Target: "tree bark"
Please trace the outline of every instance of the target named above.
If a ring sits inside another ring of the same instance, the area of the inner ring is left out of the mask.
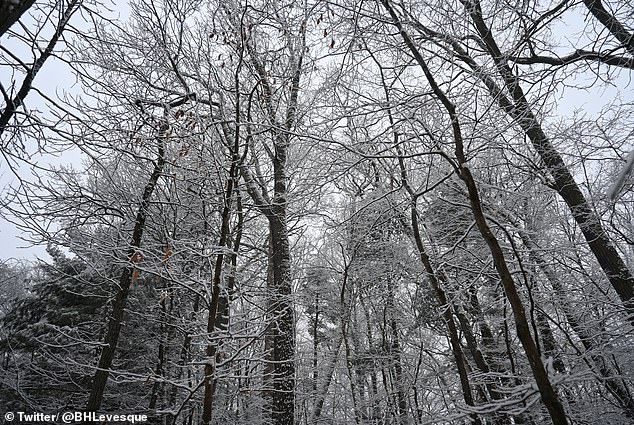
[[[271,335],[273,346],[270,360],[273,364],[272,420],[275,425],[290,425],[294,423],[294,402],[295,368],[294,360],[295,348],[295,340],[294,313],[291,300],[292,283],[291,276],[290,251],[284,205],[284,208],[277,208],[277,213],[269,219],[270,240],[272,251],[272,280],[269,287],[271,294],[270,314],[274,320],[271,326]]]
[[[152,173],[144,189],[140,205],[137,213],[130,245],[127,255],[128,264],[121,273],[117,292],[112,302],[112,315],[108,323],[106,336],[94,378],[86,409],[88,411],[97,411],[101,405],[105,388],[109,375],[120,333],[124,315],[124,311],[132,280],[135,259],[138,255],[138,249],[140,248],[151,198],[165,163],[165,154],[164,147],[169,129],[168,123],[162,123],[157,139],[158,143],[158,156]]]
[[[475,71],[504,111],[515,120],[529,138],[553,179],[555,189],[568,206],[587,243],[612,286],[624,304],[630,323],[634,326],[634,277],[605,232],[599,218],[590,205],[558,152],[554,147],[537,120],[528,102],[517,78],[508,64],[507,60],[501,52],[489,28],[484,21],[479,3],[465,0],[461,0],[471,17],[479,34],[493,59],[507,89],[513,100],[508,99],[482,69],[463,51],[458,51],[460,57]],[[596,7],[601,4],[596,0],[585,0]],[[633,42],[631,36],[628,41]]]
[[[225,258],[223,250],[230,246],[230,224],[232,209],[232,201],[239,176],[240,162],[239,148],[240,144],[240,97],[238,76],[242,61],[242,55],[240,55],[235,81],[236,87],[236,124],[232,145],[229,149],[231,157],[231,163],[225,189],[223,207],[221,217],[221,225],[218,246],[221,250],[216,257],[211,287],[211,299],[208,306],[207,335],[208,339],[206,351],[207,361],[204,367],[204,380],[203,414],[202,419],[204,425],[208,425],[212,417],[212,410],[216,379],[216,366],[217,342],[213,341],[213,334],[216,328],[218,318],[222,323],[225,315],[228,322],[228,299],[221,297],[221,289],[222,275]]]
[[[23,14],[35,3],[35,0],[24,0],[20,1],[8,0],[0,0],[0,38],[14,24],[18,21]]]
[[[396,318],[396,310],[393,284],[391,281],[391,276],[388,276],[388,304],[390,322],[389,324],[392,340],[389,349],[389,353],[392,358],[396,381],[397,409],[398,423],[404,425],[408,423],[407,404],[407,395],[404,386],[405,380],[402,363],[402,355],[398,328],[398,324]]]
[[[526,354],[543,402],[547,409],[554,425],[568,425],[564,409],[551,383],[530,331],[526,314],[511,273],[508,267],[501,247],[497,239],[489,227],[483,211],[477,186],[468,166],[464,151],[462,132],[455,106],[440,88],[433,77],[424,59],[403,27],[399,19],[388,0],[380,0],[390,15],[393,23],[398,29],[405,43],[411,52],[424,74],[435,96],[439,99],[446,111],[452,127],[456,158],[458,162],[457,172],[467,189],[472,210],[477,227],[488,246],[507,298],[512,308],[518,336]]]

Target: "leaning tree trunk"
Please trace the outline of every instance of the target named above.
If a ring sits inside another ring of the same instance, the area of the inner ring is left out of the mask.
[[[540,253],[537,245],[528,232],[524,231],[516,220],[507,216],[508,221],[519,230],[519,235],[528,252],[529,257],[540,269],[551,285],[558,298],[564,300],[561,304],[564,315],[572,330],[576,334],[591,359],[587,363],[591,369],[596,371],[607,391],[615,398],[617,403],[627,417],[634,418],[634,400],[627,387],[618,378],[609,364],[602,356],[596,353],[601,342],[589,332],[588,327],[583,325],[578,318],[579,312],[577,312],[565,301],[568,296],[567,291],[554,270],[553,271]]]
[[[519,125],[528,137],[553,179],[555,189],[568,206],[588,245],[615,291],[624,304],[630,323],[634,325],[634,277],[604,230],[599,218],[579,187],[559,153],[548,138],[534,114],[526,98],[518,78],[512,71],[483,18],[481,9],[478,1],[461,0],[470,15],[478,33],[494,61],[498,71],[511,98],[507,97],[497,85],[456,43],[452,43],[459,56],[463,60],[474,70],[504,111]],[[585,0],[593,14],[600,5],[599,0]],[[628,39],[628,47],[634,42],[631,35]],[[617,38],[623,42],[623,35],[619,31]],[[612,32],[619,30],[615,27],[611,27]]]
[[[459,376],[464,400],[469,407],[475,405],[469,381],[467,366],[465,356],[460,343],[459,332],[453,317],[452,307],[448,300],[440,280],[431,263],[431,261],[425,249],[420,232],[418,221],[418,214],[415,203],[413,201],[411,211],[411,216],[413,233],[413,237],[416,244],[420,259],[425,269],[426,274],[437,299],[449,336],[449,340],[452,352]],[[482,421],[476,416],[472,414],[471,419],[474,424],[478,425]]]
[[[434,94],[442,104],[446,111],[452,127],[456,158],[458,162],[456,172],[467,188],[471,207],[477,227],[488,246],[505,293],[513,312],[517,334],[526,354],[542,400],[549,414],[554,425],[568,425],[564,409],[550,380],[530,331],[526,314],[512,275],[509,269],[502,249],[497,239],[489,227],[483,211],[479,193],[474,179],[469,169],[464,151],[462,132],[455,106],[437,84],[423,57],[404,28],[396,13],[390,4],[389,0],[380,0],[390,15],[393,23],[398,29],[405,43],[423,72]]]
[[[605,8],[600,0],[583,0],[583,2],[595,18],[601,22],[606,28],[626,49],[631,55],[634,55],[634,35],[630,33],[616,17],[611,14]]]
[[[158,143],[158,156],[155,162],[153,171],[144,189],[134,225],[131,242],[127,254],[128,265],[125,266],[120,276],[117,292],[112,302],[112,315],[108,323],[106,336],[94,378],[86,409],[88,411],[97,411],[101,405],[106,384],[110,373],[110,369],[115,353],[120,334],[127,298],[129,293],[135,267],[134,263],[138,262],[140,254],[138,250],[140,248],[151,198],[165,163],[165,154],[164,147],[169,128],[168,123],[162,122],[157,139]]]
[[[451,349],[457,369],[464,401],[466,405],[471,407],[475,406],[474,398],[469,380],[467,361],[460,342],[460,336],[454,318],[453,306],[449,302],[443,284],[447,283],[446,277],[441,273],[435,270],[427,253],[420,233],[419,218],[417,207],[418,196],[411,187],[399,145],[399,135],[393,130],[394,145],[399,157],[399,162],[402,184],[411,197],[410,209],[411,217],[411,236],[415,244],[419,257],[437,301],[447,330]],[[387,113],[390,124],[394,129],[395,123],[391,107],[387,106]],[[482,424],[478,415],[472,413],[470,419],[474,425]],[[382,80],[385,94],[389,104],[389,92],[384,77]],[[389,3],[383,2],[386,9],[390,10]],[[377,61],[381,72],[383,78],[383,69]]]
[[[330,359],[322,378],[322,383],[321,387],[315,394],[316,399],[313,410],[310,417],[309,423],[314,424],[319,423],[323,408],[326,396],[329,390],[337,363],[339,360],[339,354],[343,341],[343,337],[340,336],[333,346]]]

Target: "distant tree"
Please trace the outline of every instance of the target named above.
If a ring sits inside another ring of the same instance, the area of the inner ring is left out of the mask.
[[[0,319],[4,317],[12,308],[13,304],[24,297],[29,289],[33,275],[32,267],[27,263],[22,263],[14,261],[6,260],[0,263]]]
[[[62,408],[82,408],[86,392],[90,385],[91,364],[96,348],[99,344],[108,293],[108,287],[99,276],[91,272],[85,263],[77,258],[69,258],[56,248],[49,248],[48,252],[52,259],[50,264],[42,263],[36,266],[36,272],[29,290],[29,294],[17,301],[2,319],[0,326],[1,333],[0,346],[3,355],[2,392],[7,408],[15,410],[37,407],[47,411],[56,411]]]

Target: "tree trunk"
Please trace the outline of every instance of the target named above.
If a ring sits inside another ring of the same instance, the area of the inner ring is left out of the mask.
[[[292,300],[291,256],[288,230],[287,211],[288,182],[287,169],[287,157],[293,128],[295,127],[301,76],[303,72],[303,61],[306,50],[305,30],[306,24],[305,18],[299,29],[300,33],[297,38],[300,42],[297,53],[292,55],[290,85],[286,104],[285,119],[283,123],[278,122],[276,111],[279,106],[273,104],[274,93],[271,79],[266,68],[261,62],[255,47],[250,39],[244,39],[244,45],[250,56],[253,67],[259,78],[258,82],[263,92],[261,99],[262,105],[268,116],[269,134],[273,137],[272,150],[268,148],[273,169],[273,195],[271,200],[265,188],[258,184],[250,169],[244,165],[240,167],[247,191],[259,209],[267,217],[269,228],[269,254],[268,263],[269,275],[267,281],[269,292],[269,314],[272,321],[265,336],[265,344],[268,357],[267,362],[271,370],[272,391],[268,392],[270,399],[271,418],[274,425],[294,425],[295,409],[295,334],[294,311]],[[258,182],[263,181],[262,175],[257,175]],[[246,35],[246,31],[242,31],[243,39]],[[248,117],[250,122],[250,108]]]
[[[471,325],[468,320],[463,311],[457,308],[454,308],[463,334],[467,343],[467,347],[477,367],[481,373],[489,375],[491,371],[489,365],[479,347]],[[491,399],[496,401],[503,400],[503,396],[499,391],[495,382],[486,382],[485,387]],[[494,413],[492,420],[494,424],[502,425],[508,423],[508,419],[504,414]]]
[[[561,304],[564,314],[570,326],[581,342],[584,348],[587,352],[592,353],[590,357],[592,361],[588,363],[591,368],[596,370],[603,380],[601,380],[606,389],[616,400],[619,406],[627,417],[634,418],[634,400],[625,385],[614,376],[614,372],[610,366],[601,355],[594,354],[597,350],[597,341],[588,331],[586,326],[579,322],[577,318],[577,313],[570,307],[566,301],[568,296],[565,289],[556,274],[549,266],[545,259],[541,256],[534,241],[528,233],[522,230],[514,220],[510,219],[511,223],[519,230],[519,235],[528,251],[529,257],[540,269],[550,283],[558,298],[562,300]]]
[[[583,2],[595,18],[601,22],[610,32],[626,49],[631,55],[634,55],[634,36],[628,32],[626,28],[612,15],[607,11],[600,0],[583,0]]]
[[[23,102],[30,91],[34,80],[36,76],[51,55],[59,39],[62,35],[71,17],[79,8],[82,0],[71,0],[60,17],[58,25],[50,40],[41,54],[34,62],[27,71],[21,86],[16,95],[12,100],[5,97],[7,101],[5,108],[0,115],[0,137],[3,134],[14,115]],[[0,8],[0,36],[35,2],[32,0],[20,2],[16,5],[12,0],[1,0],[3,7]],[[6,8],[9,14],[5,16],[2,10]]]
[[[212,409],[216,377],[216,358],[218,343],[212,340],[214,332],[217,326],[217,318],[221,325],[228,323],[229,304],[227,296],[221,296],[221,285],[225,254],[221,251],[216,257],[211,288],[211,298],[208,308],[208,318],[207,329],[208,341],[206,350],[207,362],[204,367],[205,378],[203,404],[203,424],[206,425],[210,423],[212,416]],[[239,166],[239,131],[236,130],[235,141],[231,153],[231,164],[225,192],[220,233],[218,245],[222,251],[229,243],[230,222],[232,209],[232,198],[234,194],[234,188],[237,183]],[[226,319],[226,323],[222,322]]]
[[[605,232],[598,217],[580,189],[562,158],[546,135],[531,109],[519,82],[500,50],[489,28],[484,21],[479,3],[462,0],[490,54],[494,61],[507,89],[514,101],[509,100],[496,85],[464,52],[459,52],[461,58],[467,62],[478,74],[502,109],[517,122],[528,137],[553,178],[555,189],[568,206],[586,241],[612,286],[624,304],[630,323],[634,325],[634,277]],[[599,0],[584,0],[595,7],[601,6]],[[633,43],[633,39],[629,36],[629,43]],[[615,26],[609,29],[619,31]]]
[[[511,273],[508,267],[502,250],[497,239],[489,227],[483,211],[476,183],[468,167],[464,151],[462,134],[460,124],[455,106],[438,86],[422,56],[405,30],[388,0],[381,0],[392,19],[393,23],[398,29],[403,39],[413,55],[429,83],[434,94],[441,102],[446,110],[452,126],[455,149],[455,154],[458,164],[456,171],[468,190],[471,207],[477,227],[488,246],[505,292],[513,311],[517,334],[526,354],[543,402],[549,413],[554,425],[568,425],[564,409],[551,383],[534,341],[531,335],[526,314]]]
[[[290,248],[285,213],[285,204],[275,207],[276,212],[269,219],[270,240],[272,253],[272,280],[269,284],[271,295],[270,313],[273,320],[271,327],[272,351],[270,360],[273,364],[272,420],[275,425],[290,425],[294,423],[294,402],[295,368],[294,360],[295,348],[295,341],[294,312],[291,297],[292,288],[290,254]]]
[[[408,423],[406,393],[404,388],[405,378],[403,370],[401,357],[402,357],[400,341],[398,330],[398,324],[396,319],[397,311],[395,302],[394,285],[392,281],[392,277],[388,274],[387,278],[388,302],[386,307],[389,320],[389,325],[391,336],[391,343],[387,349],[393,362],[393,366],[396,380],[395,384],[396,388],[397,401],[396,405],[397,409],[398,424],[404,425]]]
[[[330,386],[336,365],[339,359],[339,353],[343,341],[343,337],[340,337],[338,341],[335,343],[327,369],[323,374],[323,379],[322,386],[316,394],[317,398],[314,407],[309,423],[314,424],[318,423],[322,412],[324,402]]]
[[[418,221],[418,214],[414,200],[411,209],[411,216],[413,235],[419,254],[420,259],[425,269],[428,278],[435,294],[441,310],[444,321],[448,331],[450,344],[460,379],[461,386],[465,403],[469,406],[475,405],[469,382],[466,360],[460,344],[460,340],[457,328],[453,317],[453,313],[444,290],[440,285],[440,280],[431,263],[424,246],[420,232]],[[471,419],[474,424],[481,424],[480,419],[474,414]]]
[[[16,1],[12,0],[2,0],[0,3],[0,37],[14,24],[18,21],[23,14],[35,3],[35,0],[21,0]]]
[[[164,153],[164,146],[169,128],[168,123],[162,123],[157,139],[158,143],[158,157],[154,165],[153,171],[145,187],[135,221],[132,237],[127,256],[129,263],[122,271],[119,281],[118,289],[112,304],[112,315],[108,323],[105,341],[93,380],[93,384],[86,408],[87,411],[96,411],[100,408],[104,391],[109,375],[120,333],[127,299],[135,266],[134,262],[138,261],[138,256],[150,201],[165,162]]]
[[[172,298],[166,285],[160,285],[160,282],[164,279],[158,279],[157,289],[160,290],[162,286],[166,292],[166,294],[160,301],[160,316],[159,332],[157,336],[159,340],[157,360],[155,371],[155,380],[153,384],[148,408],[151,410],[155,410],[159,397],[159,393],[161,393],[164,386],[164,369],[166,361],[166,352],[168,344],[170,340],[170,335],[171,324],[167,322],[171,316],[173,303],[171,301],[170,303],[169,313],[167,307],[167,300]]]

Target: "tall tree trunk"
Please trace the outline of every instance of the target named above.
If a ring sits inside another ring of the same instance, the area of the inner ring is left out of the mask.
[[[402,355],[397,320],[396,321],[397,311],[395,302],[394,285],[392,281],[392,277],[388,274],[387,278],[388,302],[386,307],[389,321],[389,328],[391,335],[391,343],[388,348],[393,364],[394,372],[396,380],[395,384],[396,388],[397,401],[396,405],[397,409],[398,424],[404,425],[408,423],[407,404],[407,396],[404,388],[405,382],[405,378],[401,359]]]
[[[412,236],[420,258],[441,311],[448,334],[451,349],[458,372],[461,387],[465,404],[469,406],[475,406],[468,375],[468,365],[460,342],[460,338],[453,315],[453,309],[448,300],[442,284],[447,282],[443,274],[436,272],[426,251],[424,243],[420,233],[417,205],[418,196],[410,185],[402,154],[400,148],[399,136],[395,130],[395,122],[391,107],[387,107],[388,118],[393,130],[394,146],[399,156],[399,161],[402,183],[411,197],[410,211],[411,215]],[[380,70],[385,95],[389,106],[390,92],[383,71],[382,65],[374,58]],[[482,424],[480,418],[475,414],[470,414],[470,420],[476,425]],[[395,16],[388,1],[381,1],[393,18]]]
[[[461,58],[475,71],[504,111],[515,120],[529,138],[533,146],[542,159],[553,179],[555,189],[568,206],[586,241],[612,286],[624,304],[630,323],[634,325],[634,277],[605,232],[599,218],[585,197],[559,153],[546,135],[528,103],[518,78],[513,72],[496,42],[490,29],[484,21],[479,1],[461,0],[471,17],[479,34],[496,64],[497,69],[512,100],[508,98],[490,77],[456,44],[452,44]],[[601,4],[597,0],[584,0],[593,11]],[[609,28],[620,33],[616,25]],[[634,43],[630,35],[627,43]]]
[[[246,39],[247,29],[241,29],[244,45],[249,54],[253,67],[259,78],[258,84],[264,92],[260,99],[268,120],[269,132],[273,140],[273,149],[267,148],[273,169],[273,193],[272,200],[265,188],[258,184],[262,179],[262,175],[254,176],[249,168],[241,165],[240,169],[245,182],[246,189],[256,205],[268,220],[269,234],[269,254],[268,263],[269,275],[267,283],[270,298],[269,313],[272,320],[265,338],[268,356],[267,362],[272,369],[270,399],[271,417],[273,425],[293,425],[295,420],[295,326],[292,293],[291,257],[287,213],[288,189],[287,158],[293,130],[297,122],[298,98],[306,48],[306,18],[305,16],[297,34],[298,45],[297,50],[292,52],[290,65],[291,73],[284,122],[279,122],[276,111],[280,106],[273,103],[274,95],[272,81],[251,39]],[[249,108],[248,121],[251,121]],[[248,139],[253,138],[250,133]]]
[[[165,122],[161,124],[157,138],[158,146],[158,156],[155,162],[153,171],[144,189],[134,225],[130,246],[127,253],[128,265],[124,267],[120,277],[116,295],[112,302],[112,315],[108,323],[106,336],[94,378],[86,409],[88,411],[97,411],[101,405],[104,391],[109,375],[120,333],[127,299],[129,292],[135,267],[134,263],[138,261],[139,255],[138,249],[140,248],[151,198],[165,163],[165,143],[170,126]]]
[[[419,218],[417,207],[417,203],[418,195],[414,192],[409,183],[408,177],[403,159],[399,149],[397,148],[399,155],[399,164],[401,175],[403,185],[411,197],[411,216],[412,236],[420,258],[437,301],[448,333],[450,345],[454,359],[457,368],[464,400],[468,406],[475,406],[474,399],[469,381],[466,359],[460,343],[460,339],[457,327],[454,318],[453,306],[449,302],[442,284],[446,282],[446,277],[441,273],[436,272],[426,251],[424,243],[420,233]],[[482,422],[476,414],[471,415],[472,422],[477,425]],[[393,120],[390,112],[390,120],[393,126]],[[395,146],[398,146],[398,140],[395,140]]]
[[[370,419],[369,424],[377,424],[380,422],[382,415],[382,411],[380,403],[381,398],[378,393],[378,376],[377,378],[378,371],[374,362],[372,362],[369,373],[370,377],[369,398],[368,410]],[[375,346],[374,337],[372,330],[373,321],[372,323],[370,312],[368,307],[364,300],[364,297],[360,297],[359,301],[363,310],[365,319],[367,344],[369,348]]]
[[[354,374],[352,360],[352,348],[350,343],[348,330],[351,326],[352,306],[352,300],[347,300],[346,296],[351,294],[352,292],[348,286],[349,271],[350,263],[344,265],[344,267],[340,292],[340,305],[341,335],[344,348],[344,354],[347,374],[350,385],[350,391],[355,422],[358,425],[362,424],[363,412],[359,405],[358,399],[357,384]]]
[[[240,168],[242,159],[240,153],[242,110],[241,112],[240,77],[244,56],[246,34],[241,30],[238,52],[237,66],[234,72],[235,106],[234,116],[235,126],[232,134],[225,123],[222,127],[226,144],[230,157],[230,165],[224,193],[220,232],[218,244],[221,250],[216,257],[211,287],[211,299],[208,306],[207,331],[208,340],[206,350],[207,362],[204,367],[204,376],[205,376],[202,420],[204,425],[208,425],[212,418],[213,401],[216,383],[216,358],[219,343],[213,340],[213,334],[217,326],[223,327],[228,325],[229,315],[229,301],[227,293],[221,296],[225,255],[223,250],[231,246],[230,235],[230,223],[232,215],[234,193],[239,196],[236,190],[240,173]],[[230,256],[232,266],[231,275],[226,280],[235,279],[235,272],[236,252]],[[241,234],[242,216],[240,215],[238,225],[237,246],[239,246]]]
[[[228,323],[228,313],[229,309],[228,298],[221,297],[221,286],[225,255],[222,250],[230,245],[230,224],[232,209],[232,201],[239,174],[239,165],[240,158],[239,151],[240,134],[238,125],[236,125],[234,144],[230,149],[231,155],[231,164],[224,194],[224,203],[221,218],[221,227],[218,245],[222,251],[216,257],[211,288],[211,299],[208,306],[208,316],[207,331],[208,339],[206,351],[207,361],[204,367],[204,377],[205,375],[203,406],[203,424],[208,425],[212,417],[212,409],[216,378],[216,356],[219,343],[213,340],[213,334],[217,326],[218,318],[222,326],[226,318]],[[239,117],[240,109],[237,105],[236,110],[236,116]]]
[[[625,48],[631,55],[634,55],[634,35],[630,33],[616,17],[611,14],[605,8],[600,0],[583,0],[583,2],[595,18],[601,22],[605,27]]]
[[[273,208],[276,212],[269,219],[269,227],[272,256],[270,260],[272,264],[272,281],[268,283],[271,294],[270,314],[273,319],[270,336],[272,344],[272,352],[269,360],[273,365],[272,381],[273,385],[272,400],[272,420],[275,425],[290,425],[294,423],[295,350],[295,334],[294,313],[291,297],[292,287],[290,255],[290,248],[286,220],[285,201],[283,207]]]
[[[474,179],[468,167],[464,151],[462,133],[459,120],[455,106],[440,88],[431,73],[425,61],[401,23],[398,17],[388,0],[381,0],[402,37],[424,74],[434,94],[446,110],[452,126],[455,149],[455,155],[458,162],[456,172],[467,188],[471,207],[477,227],[488,246],[507,298],[511,306],[514,316],[517,334],[526,354],[542,400],[550,415],[553,425],[568,425],[564,409],[550,381],[534,340],[530,333],[527,317],[513,278],[507,264],[501,247],[497,239],[489,227],[483,211],[479,193]]]

